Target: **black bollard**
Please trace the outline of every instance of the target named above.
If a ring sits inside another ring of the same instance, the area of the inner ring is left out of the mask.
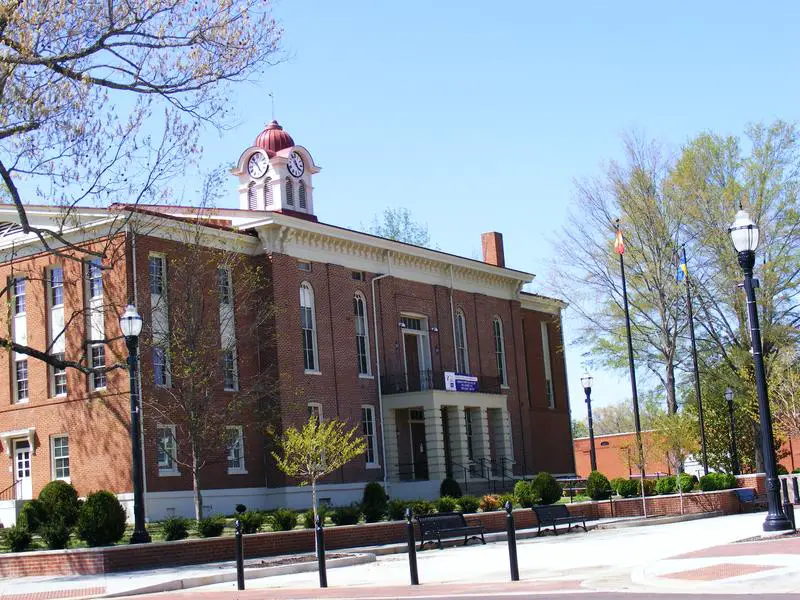
[[[418,576],[414,529],[412,521],[412,512],[410,507],[407,507],[405,514],[407,522],[407,532],[408,548],[409,562],[411,585],[419,585],[419,580]]]
[[[243,559],[243,539],[240,520],[237,518],[235,521],[235,558],[237,574],[237,590],[245,590]]]
[[[793,475],[792,480],[794,503],[796,504],[800,504],[800,490],[798,486],[798,477]]]
[[[519,581],[519,575],[517,555],[515,529],[512,503],[508,500],[505,505],[505,509],[507,513],[506,526],[507,524],[507,534],[511,579],[513,581]]]
[[[786,515],[792,524],[793,530],[795,527],[794,508],[792,504],[789,500],[788,487],[788,478],[781,478],[781,484],[783,499],[783,508]]]
[[[321,517],[317,514],[315,525],[316,544],[320,585],[321,588],[327,588],[327,579],[325,555],[324,538],[323,524]]]

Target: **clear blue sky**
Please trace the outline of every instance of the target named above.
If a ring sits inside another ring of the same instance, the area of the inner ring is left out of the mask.
[[[495,230],[504,233],[507,265],[538,274],[533,291],[546,291],[547,263],[554,256],[553,235],[563,224],[576,179],[598,174],[603,162],[620,156],[620,133],[633,127],[678,149],[690,137],[704,130],[739,134],[750,121],[798,118],[800,48],[797,43],[800,3],[530,2],[321,2],[286,0],[275,5],[275,14],[285,28],[284,46],[288,60],[267,72],[261,81],[243,85],[233,100],[241,122],[231,131],[204,135],[205,165],[234,162],[270,119],[269,90],[276,96],[276,116],[297,142],[307,147],[323,170],[315,178],[315,209],[322,222],[356,227],[387,207],[407,206],[418,220],[428,224],[433,241],[446,251],[478,258],[481,232]],[[573,416],[584,417],[580,349],[568,310],[566,338]],[[596,373],[593,397],[599,405],[629,396],[626,374]],[[234,181],[227,205],[237,205]]]

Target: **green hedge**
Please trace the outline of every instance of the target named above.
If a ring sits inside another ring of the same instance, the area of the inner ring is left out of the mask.
[[[613,490],[610,482],[607,477],[598,471],[592,471],[587,479],[586,494],[593,500],[597,501],[609,499],[613,493]]]
[[[738,488],[736,479],[734,475],[725,473],[709,473],[709,474],[702,476],[699,481],[699,486],[702,491],[712,491]]]

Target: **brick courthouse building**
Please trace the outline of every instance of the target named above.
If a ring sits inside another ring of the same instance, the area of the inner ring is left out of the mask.
[[[319,495],[336,505],[358,500],[367,481],[384,481],[392,497],[434,497],[447,472],[475,492],[491,480],[530,475],[542,470],[565,475],[574,470],[561,324],[562,301],[520,291],[534,275],[505,267],[502,236],[495,232],[482,235],[483,262],[317,222],[312,177],[319,171],[310,154],[273,121],[242,155],[233,171],[239,182],[240,209],[216,209],[203,227],[203,244],[237,253],[266,273],[263,301],[274,305],[274,336],[269,341],[249,339],[243,327],[247,317],[236,312],[235,327],[225,328],[211,344],[233,342],[225,356],[225,384],[213,393],[222,402],[251,371],[272,368],[279,374],[274,429],[301,423],[312,413],[360,424],[368,441],[367,454],[324,480]],[[168,298],[175,278],[169,264],[188,252],[181,234],[198,215],[193,207],[147,206],[74,210],[75,226],[64,234],[71,243],[107,248],[103,270],[84,255],[78,261],[43,252],[41,243],[20,233],[14,207],[0,206],[0,273],[9,284],[8,311],[1,326],[15,341],[99,366],[124,361],[126,354],[117,319],[132,298],[146,325],[140,352],[144,399],[162,392],[157,387],[170,385],[169,369],[146,324],[171,321]],[[0,470],[0,520],[9,525],[21,499],[33,497],[51,479],[70,480],[81,495],[106,488],[131,501],[128,372],[119,368],[104,375],[55,370],[28,355],[0,352],[0,442],[6,467]],[[276,470],[270,454],[271,440],[262,426],[244,421],[233,428],[230,446],[202,472],[206,511],[229,513],[239,501],[250,507],[309,506],[309,489],[295,486]],[[147,518],[192,514],[192,476],[180,465],[188,446],[170,422],[144,404],[143,433]],[[197,285],[225,309],[237,284],[235,272],[197,274]],[[51,227],[61,216],[58,210],[31,206],[27,216],[36,227]],[[109,228],[123,214],[126,227]]]

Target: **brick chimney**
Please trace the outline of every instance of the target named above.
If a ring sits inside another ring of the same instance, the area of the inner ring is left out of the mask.
[[[485,263],[501,267],[505,267],[503,240],[502,234],[498,232],[488,232],[481,235],[483,258]]]

